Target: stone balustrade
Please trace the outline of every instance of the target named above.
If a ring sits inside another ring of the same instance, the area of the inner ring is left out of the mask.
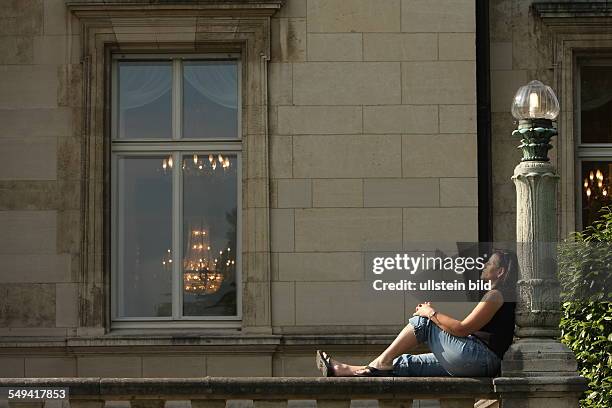
[[[457,378],[453,377],[419,378],[397,377],[371,378],[322,378],[300,377],[204,377],[199,378],[0,378],[0,387],[46,387],[69,388],[70,408],[102,408],[106,401],[129,401],[132,408],[163,408],[166,401],[191,401],[192,408],[225,408],[227,400],[253,400],[253,408],[287,408],[289,400],[316,400],[316,408],[350,408],[351,400],[377,400],[380,408],[411,408],[413,400],[438,400],[441,408],[473,408],[479,399],[497,399],[492,378]],[[45,403],[9,400],[9,408],[42,408]]]

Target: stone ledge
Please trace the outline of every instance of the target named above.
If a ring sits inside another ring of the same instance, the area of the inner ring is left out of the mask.
[[[584,392],[587,388],[588,380],[581,376],[574,375],[572,376],[556,376],[520,377],[498,377],[493,380],[495,391],[499,393],[512,393],[521,392],[534,394],[548,392],[557,392],[561,393],[566,392]]]
[[[492,378],[422,377],[343,378],[284,377],[251,377],[241,378],[219,377],[203,377],[182,379],[162,378],[0,378],[0,387],[69,387],[70,399],[100,399],[117,400],[158,398],[170,400],[175,399],[253,399],[260,400],[317,399],[336,400],[359,399],[404,399],[473,398],[495,398]]]
[[[4,349],[43,348],[47,347],[66,348],[108,347],[112,348],[140,346],[170,347],[177,346],[222,346],[230,349],[239,346],[250,346],[291,347],[332,345],[345,346],[358,346],[369,345],[380,346],[389,344],[396,335],[363,334],[345,335],[301,335],[297,334],[285,335],[246,335],[238,332],[234,334],[206,333],[185,333],[176,332],[169,334],[111,334],[103,336],[90,336],[61,338],[44,336],[14,337],[0,337],[0,350]]]

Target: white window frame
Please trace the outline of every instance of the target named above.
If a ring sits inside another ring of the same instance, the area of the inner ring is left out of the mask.
[[[574,104],[575,110],[574,114],[575,122],[575,128],[574,126],[576,144],[575,149],[576,160],[575,161],[575,191],[576,225],[578,230],[584,229],[582,216],[583,212],[582,201],[583,188],[582,169],[583,162],[598,161],[612,161],[612,143],[582,143],[581,110],[581,77],[582,67],[587,66],[607,66],[612,67],[612,56],[607,55],[602,57],[598,57],[590,54],[583,56],[578,56],[577,60],[574,86],[575,91]]]
[[[242,65],[240,53],[148,54],[113,54],[111,72],[111,256],[111,328],[240,328],[242,319],[242,191],[242,94]],[[236,154],[237,178],[236,275],[236,316],[182,316],[183,305],[182,278],[182,255],[183,251],[182,198],[182,173],[178,170],[184,156],[196,154],[206,156],[210,153]],[[119,297],[119,267],[121,252],[118,243],[120,226],[118,220],[118,194],[120,181],[117,173],[119,157],[128,157],[157,155],[172,155],[175,165],[172,174],[173,179],[172,232],[172,315],[168,317],[118,317]],[[237,137],[232,139],[181,139],[182,127],[182,64],[183,60],[235,60],[237,64],[238,106],[237,119]],[[119,61],[145,61],[148,60],[162,61],[167,60],[172,61],[173,70],[172,93],[172,139],[119,139],[118,134],[118,84],[117,66]]]

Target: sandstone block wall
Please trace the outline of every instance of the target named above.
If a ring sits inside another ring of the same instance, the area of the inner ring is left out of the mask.
[[[354,294],[365,273],[360,251],[367,245],[386,242],[456,241],[477,239],[477,204],[475,40],[475,0],[289,0],[272,20],[272,52],[269,67],[269,129],[272,272],[272,323],[275,334],[394,334],[411,314],[404,294],[390,294],[374,309],[364,308]],[[0,376],[74,376],[316,375],[311,356],[300,351],[273,353],[271,349],[234,352],[186,352],[181,347],[155,352],[138,351],[139,339],[119,357],[108,347],[91,354],[78,347],[67,348],[62,339],[77,335],[81,216],[81,127],[79,26],[61,0],[3,1],[0,11],[0,236],[0,337],[23,344],[25,335],[54,340],[50,343],[37,343],[36,347],[0,350]],[[355,363],[368,358],[359,346],[337,352]],[[148,34],[116,32],[118,38],[146,39]]]
[[[78,57],[71,48],[71,22],[62,0],[26,0],[3,2],[0,8],[0,150],[0,294],[0,336],[68,336],[77,325],[77,280],[79,256],[80,179],[80,141],[74,135],[80,121],[77,102],[72,97],[69,76],[78,71]]]
[[[436,241],[477,240],[476,84],[475,71],[475,2],[471,0],[289,0],[286,8],[273,19],[273,28],[270,89],[272,268],[273,286],[272,316],[274,329],[279,333],[304,331],[326,333],[367,332],[368,328],[401,325],[408,317],[403,294],[386,296],[378,311],[361,310],[358,288],[366,273],[360,253],[368,244]]]

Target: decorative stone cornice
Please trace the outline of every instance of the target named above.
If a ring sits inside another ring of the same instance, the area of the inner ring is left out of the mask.
[[[612,3],[604,2],[556,2],[552,3],[544,2],[537,2],[532,4],[533,14],[539,17],[543,23],[555,32],[560,31],[572,31],[583,34],[597,32],[608,32],[612,19]]]
[[[167,348],[191,346],[195,347],[210,346],[216,349],[220,347],[230,350],[245,347],[253,349],[255,345],[260,352],[262,347],[270,347],[276,352],[278,347],[289,348],[296,350],[302,349],[312,351],[314,346],[326,345],[343,348],[355,347],[360,348],[364,345],[379,346],[384,346],[394,339],[395,335],[361,334],[329,335],[265,335],[247,334],[239,332],[223,334],[206,331],[190,333],[153,334],[145,332],[138,334],[111,334],[95,336],[56,338],[35,336],[25,337],[0,337],[0,350],[10,349],[39,348],[93,348],[144,347]]]
[[[532,6],[540,18],[545,19],[588,17],[612,17],[612,4],[607,2],[595,1],[589,2],[535,2]]]

